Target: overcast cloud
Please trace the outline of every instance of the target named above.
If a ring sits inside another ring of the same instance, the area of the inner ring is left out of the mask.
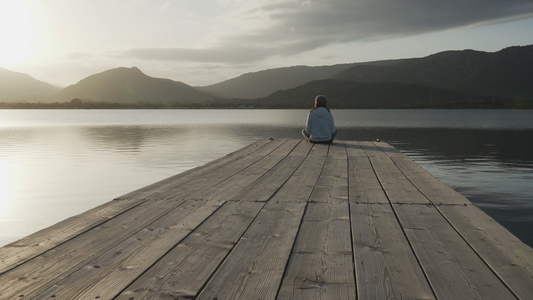
[[[150,76],[168,78],[194,85],[213,84],[242,74],[266,69],[299,65],[317,66],[389,59],[420,57],[447,50],[473,49],[494,52],[510,46],[533,44],[533,0],[195,0],[0,0],[0,35],[2,42],[0,49],[0,67],[28,74],[40,80],[63,86],[69,85],[95,73],[118,67],[138,67]]]
[[[282,1],[256,1],[254,7],[247,7],[220,17],[219,21],[224,22],[235,28],[242,28],[237,32],[223,33],[214,39],[214,45],[200,48],[137,48],[127,51],[125,55],[146,59],[156,60],[231,63],[248,63],[262,60],[274,56],[285,56],[294,55],[334,44],[345,43],[363,40],[379,40],[404,37],[468,26],[476,26],[533,17],[533,1],[527,0],[358,0],[334,0],[320,1],[316,0],[294,1],[286,0]]]

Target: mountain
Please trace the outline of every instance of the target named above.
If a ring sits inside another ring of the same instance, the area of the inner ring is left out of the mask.
[[[86,101],[104,102],[113,103],[189,103],[207,100],[213,98],[212,96],[202,93],[187,84],[167,79],[149,77],[136,67],[126,68],[122,67],[105,71],[88,77],[60,91],[56,96],[57,101],[62,102],[67,102],[77,98]]]
[[[533,96],[533,45],[506,48],[500,51],[492,53],[470,50],[442,52],[422,58],[406,59],[390,65],[358,65],[342,71],[332,77],[333,79],[377,83],[392,82],[422,85],[432,87],[453,90],[474,96],[514,98],[526,95]]]
[[[428,57],[353,64],[326,79],[314,80],[292,88],[277,91],[269,95],[248,102],[235,99],[240,105],[253,105],[259,107],[290,107],[299,108],[312,106],[314,97],[318,94],[324,94],[330,98],[332,107],[341,108],[395,108],[442,107],[500,107],[533,108],[533,45],[506,48],[500,51],[492,53],[470,50],[441,52]],[[285,74],[282,69],[277,69],[278,81],[290,78],[293,74]]]
[[[248,99],[264,97],[277,91],[293,88],[311,81],[331,78],[334,75],[357,64],[341,64],[339,65],[314,67],[306,66],[295,66],[291,67],[270,69],[251,73],[247,73],[235,78],[231,79],[209,86],[197,87],[198,90],[225,98],[241,98]]]
[[[421,85],[404,83],[386,83],[360,82],[330,79],[309,82],[295,88],[274,93],[264,98],[249,100],[248,105],[269,108],[313,108],[315,95],[322,94],[326,95],[330,100],[328,106],[332,108],[409,108],[432,107],[460,107],[478,105],[478,99],[473,98],[456,91],[429,87]]]
[[[148,77],[137,68],[117,68],[90,76],[62,90],[52,97],[57,88],[23,74],[0,69],[0,102],[43,102],[48,101],[69,102],[75,98],[107,103],[132,104],[144,107],[148,104],[178,106],[233,107],[252,105],[258,107],[310,107],[316,94],[324,94],[330,98],[332,107],[347,108],[370,107],[376,108],[399,107],[504,107],[533,108],[533,45],[509,47],[493,53],[470,50],[440,52],[426,57],[313,67],[299,66],[271,69],[247,74],[212,85],[194,88],[186,84],[168,79]]]
[[[60,88],[33,78],[26,74],[15,72],[0,68],[0,102],[48,102],[52,100],[52,96],[60,90]]]

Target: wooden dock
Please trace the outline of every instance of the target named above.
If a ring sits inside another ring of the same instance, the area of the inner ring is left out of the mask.
[[[82,214],[75,216],[0,249],[0,299],[318,299],[533,299],[533,250],[463,197],[430,175],[405,155],[383,142],[338,142],[331,145],[313,145],[302,140],[262,140],[212,162],[125,195]]]

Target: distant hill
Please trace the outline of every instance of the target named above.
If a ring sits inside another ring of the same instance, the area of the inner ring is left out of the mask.
[[[315,96],[319,94],[327,95],[330,100],[328,106],[332,108],[407,108],[434,107],[452,107],[473,106],[478,104],[478,99],[466,96],[460,92],[414,84],[400,83],[386,83],[358,82],[342,80],[328,79],[324,80],[313,81],[292,89],[277,92],[263,98],[248,101],[248,105],[253,105],[258,107],[273,108],[284,107],[289,108],[312,108]]]
[[[387,82],[406,83],[453,90],[473,96],[496,97],[505,97],[510,98],[528,95],[533,96],[533,45],[520,47],[510,47],[494,53],[490,53],[471,50],[442,52],[422,58],[407,59],[400,61],[393,65],[358,65],[342,71],[332,77],[333,79],[366,82],[382,83]]]
[[[341,64],[343,65],[323,66],[319,67],[299,66],[271,69],[251,73],[247,73],[235,78],[224,81],[213,85],[201,87],[197,87],[198,90],[225,98],[241,98],[248,99],[264,97],[277,91],[293,88],[311,81],[330,78],[341,71],[349,68],[356,64]]]
[[[299,66],[271,69],[247,74],[212,85],[194,88],[184,83],[166,79],[149,77],[137,68],[117,68],[90,76],[58,92],[58,88],[34,79],[27,75],[0,69],[0,102],[69,102],[76,98],[86,102],[92,102],[135,105],[139,107],[180,106],[227,107],[252,106],[256,107],[297,108],[310,107],[315,95],[324,94],[330,98],[332,107],[344,108],[441,107],[498,107],[533,108],[533,45],[511,47],[492,53],[471,50],[447,51],[420,58],[389,60],[315,67]]]
[[[76,98],[86,101],[104,102],[111,103],[189,103],[207,100],[214,97],[200,92],[186,84],[168,79],[157,78],[149,77],[136,67],[126,68],[122,67],[110,70],[90,76],[60,91],[56,96],[57,101],[66,102]]]
[[[15,72],[0,68],[0,102],[49,102],[52,100],[52,96],[60,90],[60,88],[33,78],[26,74]]]
[[[408,108],[423,107],[502,107],[533,108],[533,45],[520,47],[512,47],[493,53],[470,50],[458,51],[447,51],[421,58],[355,64],[338,72],[327,79],[311,81],[296,87],[278,91],[267,96],[249,102],[236,100],[242,105],[246,103],[259,107],[310,107],[316,94],[326,94],[331,100],[331,106],[341,108],[395,108],[404,107]],[[280,80],[291,77],[279,68],[277,75]]]

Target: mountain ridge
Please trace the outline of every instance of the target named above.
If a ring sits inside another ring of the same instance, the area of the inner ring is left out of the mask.
[[[432,87],[454,90],[474,96],[501,97],[512,97],[522,93],[533,94],[533,85],[529,84],[533,81],[533,45],[508,47],[496,52],[488,52],[469,50],[444,51],[421,58],[406,59],[394,65],[384,66],[356,66],[334,75],[333,79],[367,82],[393,82],[426,85]]]
[[[60,88],[45,82],[36,79],[27,74],[8,70],[0,67],[0,102],[5,102],[20,101],[22,102],[30,100],[34,102],[47,102],[51,100],[54,94],[58,92]]]
[[[136,67],[119,67],[89,76],[75,84],[65,88],[56,95],[57,101],[69,101],[76,98],[87,101],[122,103],[159,103],[192,102],[205,100],[213,98],[212,96],[202,93],[187,84],[169,79],[149,77]]]
[[[338,106],[347,108],[368,107],[382,108],[391,107],[435,107],[452,106],[533,107],[533,45],[508,47],[496,52],[487,52],[468,49],[443,51],[424,57],[342,64],[327,66],[296,66],[270,69],[244,74],[209,86],[195,87],[170,79],[149,77],[136,67],[121,67],[88,76],[77,83],[58,91],[50,97],[50,90],[46,97],[26,94],[24,101],[29,102],[49,98],[53,101],[71,101],[75,99],[92,102],[127,104],[161,104],[172,107],[236,107],[241,105],[259,107],[301,107],[302,101],[311,102],[314,94],[328,93]],[[5,84],[3,90],[0,79],[0,102],[6,101]],[[22,73],[18,73],[18,78],[24,77]],[[24,100],[18,97],[16,101]],[[363,101],[362,96],[368,98]]]

